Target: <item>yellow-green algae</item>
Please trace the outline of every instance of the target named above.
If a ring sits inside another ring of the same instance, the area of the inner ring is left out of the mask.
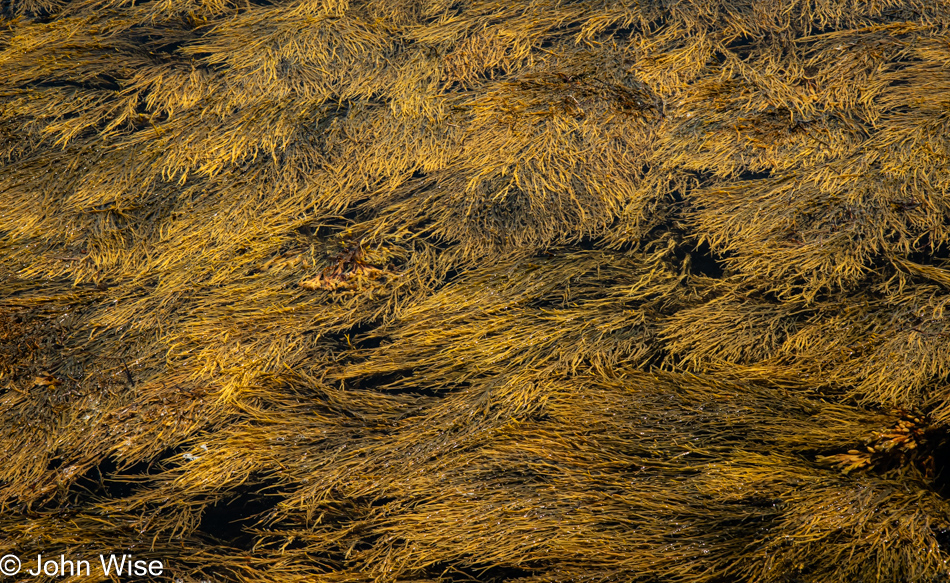
[[[950,476],[945,468],[950,417],[950,330],[944,312],[950,298],[950,4],[945,0],[639,0],[614,1],[342,0],[8,0],[0,12],[0,552],[49,556],[128,552],[165,561],[163,581],[316,582],[759,582],[938,582],[950,577]]]

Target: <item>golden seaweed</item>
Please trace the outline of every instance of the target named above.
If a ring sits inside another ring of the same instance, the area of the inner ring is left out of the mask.
[[[318,582],[934,582],[950,579],[950,332],[945,311],[950,303],[950,6],[943,0],[490,1],[486,0],[10,0],[0,10],[0,555],[67,557],[126,551],[164,563],[160,581]],[[68,579],[102,581],[96,572]]]

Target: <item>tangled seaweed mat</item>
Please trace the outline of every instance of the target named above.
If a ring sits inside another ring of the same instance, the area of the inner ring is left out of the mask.
[[[481,582],[938,582],[950,578],[950,442],[950,327],[944,313],[950,299],[950,4],[944,0],[646,0],[636,1],[328,0],[10,0],[0,6],[0,549],[25,558],[123,553],[164,562],[158,581]],[[96,570],[70,580],[101,580]]]

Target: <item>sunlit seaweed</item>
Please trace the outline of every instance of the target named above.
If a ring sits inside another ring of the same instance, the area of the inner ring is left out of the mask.
[[[217,0],[11,0],[0,5],[0,552],[54,556],[128,551],[165,561],[163,581],[338,582],[440,581],[933,582],[950,578],[950,382],[950,132],[950,5],[934,0],[685,0],[681,1]]]

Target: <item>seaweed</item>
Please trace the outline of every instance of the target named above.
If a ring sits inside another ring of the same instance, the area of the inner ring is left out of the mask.
[[[825,581],[930,582],[950,578],[950,490],[946,466],[950,423],[950,274],[949,7],[944,1],[606,0],[497,2],[484,0],[149,0],[9,0],[0,6],[0,549],[21,557],[129,552],[165,564],[159,580],[255,582]]]

